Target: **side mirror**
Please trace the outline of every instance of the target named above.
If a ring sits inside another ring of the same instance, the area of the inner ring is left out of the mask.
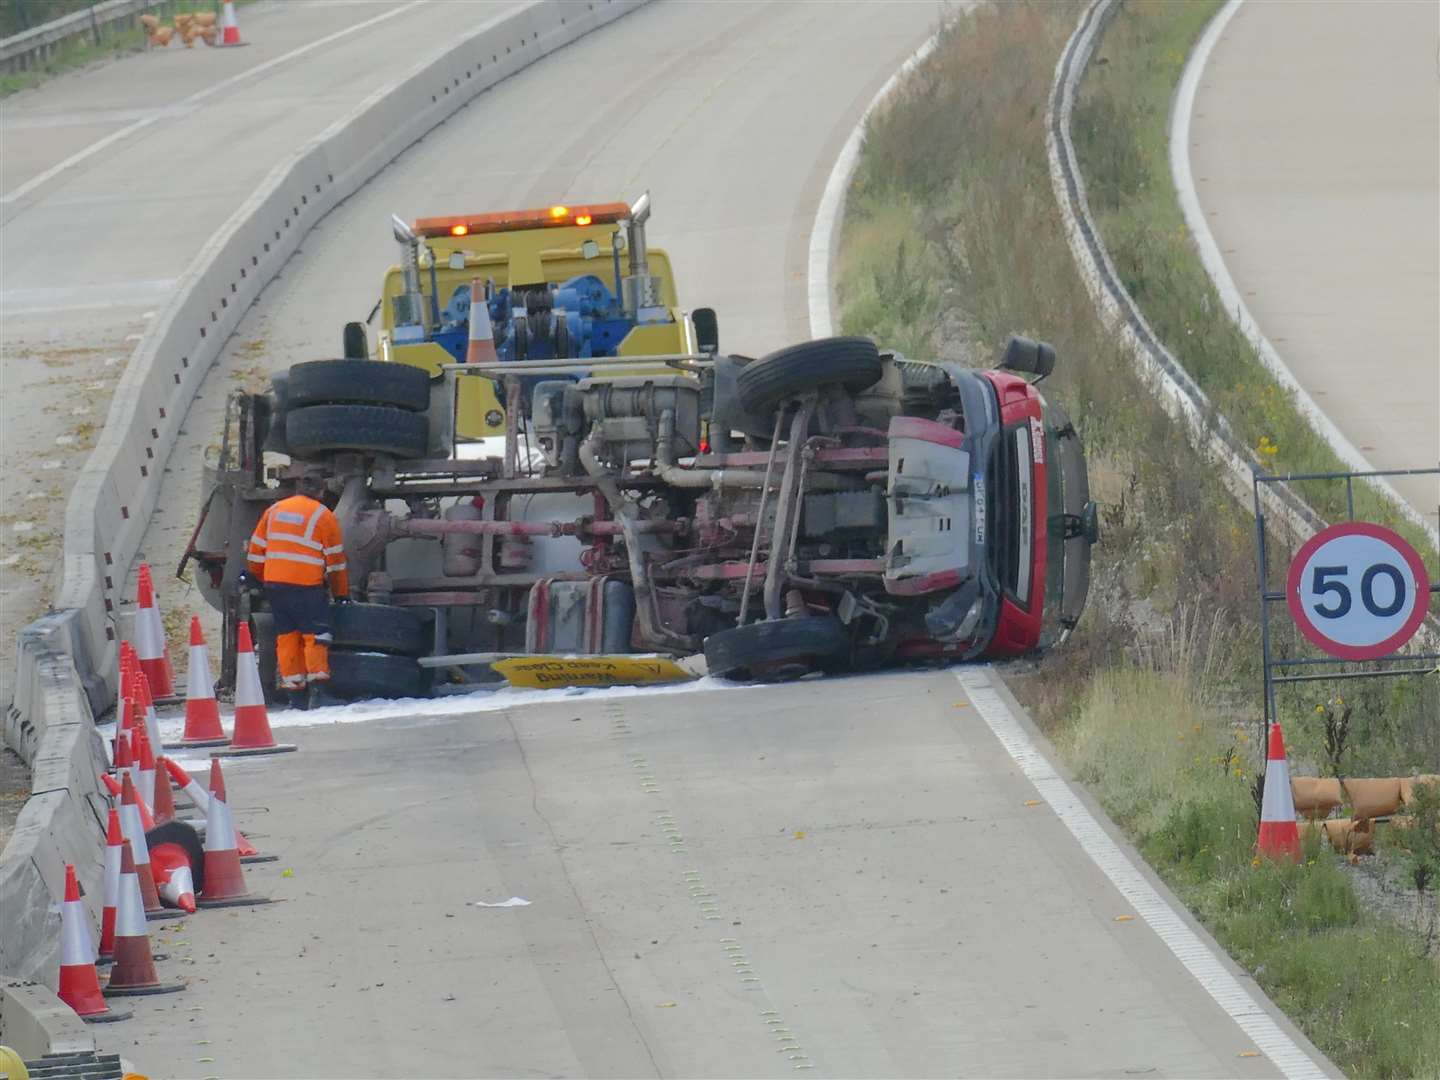
[[[1051,345],[1013,334],[1008,341],[998,365],[1001,369],[1022,373],[1034,374],[1038,381],[1052,374],[1056,361],[1056,353]]]
[[[719,352],[718,321],[714,308],[696,308],[691,313],[691,320],[695,330],[698,349],[703,353],[713,355]]]
[[[345,324],[343,332],[343,358],[365,360],[369,358],[367,330],[365,324],[353,321]]]

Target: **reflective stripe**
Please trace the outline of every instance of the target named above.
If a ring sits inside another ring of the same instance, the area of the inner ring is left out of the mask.
[[[274,520],[297,525],[305,525],[305,520],[304,516],[290,511],[274,511]]]
[[[327,567],[327,573],[332,574],[348,570],[346,562],[340,562]]]
[[[263,564],[267,561],[267,556],[263,555],[255,556],[257,555],[247,555],[247,562]]]
[[[328,633],[313,635],[315,642],[322,643],[328,645],[333,642],[333,635]]]
[[[325,547],[323,550],[326,555],[338,554],[344,552],[344,545],[340,544],[332,547]]]
[[[328,682],[331,677],[329,673],[311,673],[306,676],[306,680],[311,683],[320,682]]]
[[[296,689],[303,688],[306,682],[305,678],[302,674],[301,676],[285,676],[280,680],[282,688],[289,689]]]
[[[325,566],[322,558],[306,555],[283,552],[274,552],[267,557],[272,561],[282,560],[318,566]]]
[[[251,537],[251,545],[254,546],[263,548],[268,546],[268,540],[257,535]]]
[[[288,543],[292,543],[306,547],[316,551],[323,551],[324,549],[321,542],[300,536],[293,536],[283,534],[276,539]]]
[[[316,528],[322,516],[327,512],[325,507],[322,505],[312,512],[303,534],[305,540],[311,542]],[[322,546],[317,543],[314,545],[318,548]]]

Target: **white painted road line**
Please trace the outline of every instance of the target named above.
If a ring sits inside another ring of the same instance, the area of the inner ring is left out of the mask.
[[[1329,1076],[1284,1030],[1144,876],[1093,816],[1032,740],[1026,730],[993,685],[994,676],[987,668],[968,668],[955,673],[978,712],[1005,749],[1087,855],[1224,1012],[1253,1040],[1257,1048],[1290,1080],[1316,1080]]]
[[[1230,0],[1211,21],[1190,55],[1177,91],[1169,135],[1171,171],[1182,212],[1205,269],[1216,288],[1224,308],[1280,384],[1292,394],[1299,410],[1350,470],[1372,472],[1376,468],[1318,406],[1256,322],[1230,272],[1200,204],[1191,164],[1192,121],[1197,90],[1213,49],[1244,0]],[[1408,519],[1428,531],[1433,543],[1440,545],[1440,533],[1415,507],[1405,500],[1389,481],[1381,478],[1374,483]]]
[[[881,102],[885,100],[899,82],[934,50],[939,38],[938,32],[923,43],[879,89],[852,130],[840,152],[826,182],[811,230],[808,257],[808,302],[811,337],[818,338],[833,336],[838,332],[833,318],[830,264],[836,240],[836,231],[843,217],[847,190],[858,159],[868,118]],[[972,3],[961,4],[960,10],[968,10]]]
[[[154,112],[87,146],[33,177],[12,192],[0,196],[0,204],[14,203],[69,169],[164,118],[170,117],[223,91],[343,38],[398,16],[418,6],[428,0],[410,0],[410,2],[367,20],[324,37],[215,83],[175,104]]]

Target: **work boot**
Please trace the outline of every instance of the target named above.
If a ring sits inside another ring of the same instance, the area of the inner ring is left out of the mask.
[[[308,689],[308,708],[311,709],[341,705],[345,702],[331,693],[325,681],[318,681],[310,685]]]
[[[296,690],[287,690],[283,692],[288,702],[290,708],[304,711],[310,707],[310,701],[308,687]]]

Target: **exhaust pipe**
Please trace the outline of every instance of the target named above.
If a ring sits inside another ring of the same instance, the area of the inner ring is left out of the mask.
[[[425,307],[421,290],[419,266],[419,238],[405,221],[393,214],[391,220],[394,238],[401,244],[401,267],[404,286],[404,292],[393,300],[394,308],[395,337],[397,341],[423,340],[426,328],[425,317]],[[403,327],[419,328],[402,332]]]
[[[661,306],[655,279],[650,275],[645,226],[651,211],[649,191],[645,191],[632,205],[627,228],[627,244],[629,251],[629,275],[626,279],[624,302],[626,310],[635,321],[640,322],[642,314],[648,310]]]

